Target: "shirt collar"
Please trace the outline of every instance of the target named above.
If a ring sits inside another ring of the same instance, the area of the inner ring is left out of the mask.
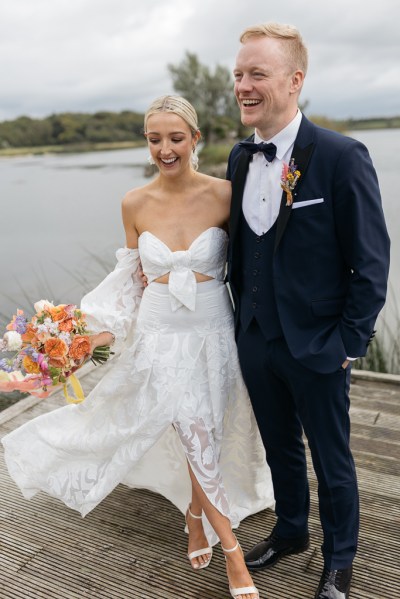
[[[254,141],[256,143],[264,142],[269,143],[273,143],[276,145],[277,149],[276,155],[279,160],[282,160],[285,154],[294,143],[299,130],[302,118],[302,114],[300,110],[298,110],[293,120],[283,129],[274,136],[268,140],[263,140],[255,130]]]

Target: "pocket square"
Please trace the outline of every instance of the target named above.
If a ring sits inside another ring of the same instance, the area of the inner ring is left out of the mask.
[[[324,201],[324,198],[320,198],[316,199],[302,201],[294,202],[292,206],[292,209],[301,208],[312,205],[325,202]]]

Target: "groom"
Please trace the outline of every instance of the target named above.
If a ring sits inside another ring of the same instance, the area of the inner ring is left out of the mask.
[[[358,493],[355,467],[350,449],[349,394],[351,360],[364,356],[374,333],[375,320],[385,301],[389,261],[389,241],[383,216],[377,178],[366,148],[355,140],[315,126],[302,115],[297,106],[307,67],[307,51],[297,29],[284,25],[268,23],[247,29],[242,35],[235,71],[235,91],[243,124],[255,129],[254,135],[234,147],[229,158],[228,173],[233,189],[230,229],[229,279],[235,303],[238,348],[241,365],[265,447],[275,489],[277,522],[271,534],[247,553],[246,562],[250,571],[267,569],[284,556],[305,551],[309,545],[308,521],[309,497],[303,430],[307,438],[318,482],[320,516],[324,539],[322,549],[324,568],[315,599],[344,599],[349,597],[353,558],[356,552],[359,521]]]

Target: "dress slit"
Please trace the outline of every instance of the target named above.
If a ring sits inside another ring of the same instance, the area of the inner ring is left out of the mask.
[[[219,465],[220,449],[217,442],[212,433],[201,418],[195,418],[173,423],[174,427],[179,437],[187,459],[188,464],[202,489],[210,502],[221,514],[231,520],[231,516],[228,499]]]

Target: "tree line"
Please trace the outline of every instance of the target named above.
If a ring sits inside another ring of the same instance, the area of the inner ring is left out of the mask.
[[[25,116],[13,120],[0,123],[0,149],[41,146],[62,146],[114,142],[127,142],[143,140],[143,113],[125,110],[121,112],[100,111],[93,114],[81,113],[70,113],[55,114],[42,119],[36,119]],[[217,64],[213,70],[201,63],[196,55],[187,51],[179,64],[167,64],[175,92],[190,100],[197,112],[205,145],[222,142],[232,142],[237,138],[244,138],[249,132],[241,124],[239,110],[233,92],[233,78],[228,68]],[[400,117],[389,119],[369,119],[345,121],[332,120],[325,117],[314,117],[310,119],[324,127],[345,131],[353,128],[396,127],[400,126]],[[307,100],[300,106],[303,111],[307,108]]]
[[[131,111],[113,112],[101,111],[93,114],[81,113],[70,113],[54,114],[42,119],[32,118],[23,116],[13,120],[0,123],[0,148],[11,148],[89,143],[110,142],[122,142],[143,139],[143,114]]]
[[[128,111],[116,112],[102,111],[94,114],[80,113],[67,113],[57,114],[41,119],[22,116],[14,120],[0,123],[0,149],[24,147],[115,142],[135,141],[143,139],[143,113]],[[187,98],[196,108],[204,142],[208,143],[242,135],[242,128],[239,111],[233,93],[233,80],[229,70],[225,67],[217,65],[213,71],[201,63],[195,54],[186,52],[182,61],[178,65],[169,64],[167,68],[171,76],[175,92]]]

